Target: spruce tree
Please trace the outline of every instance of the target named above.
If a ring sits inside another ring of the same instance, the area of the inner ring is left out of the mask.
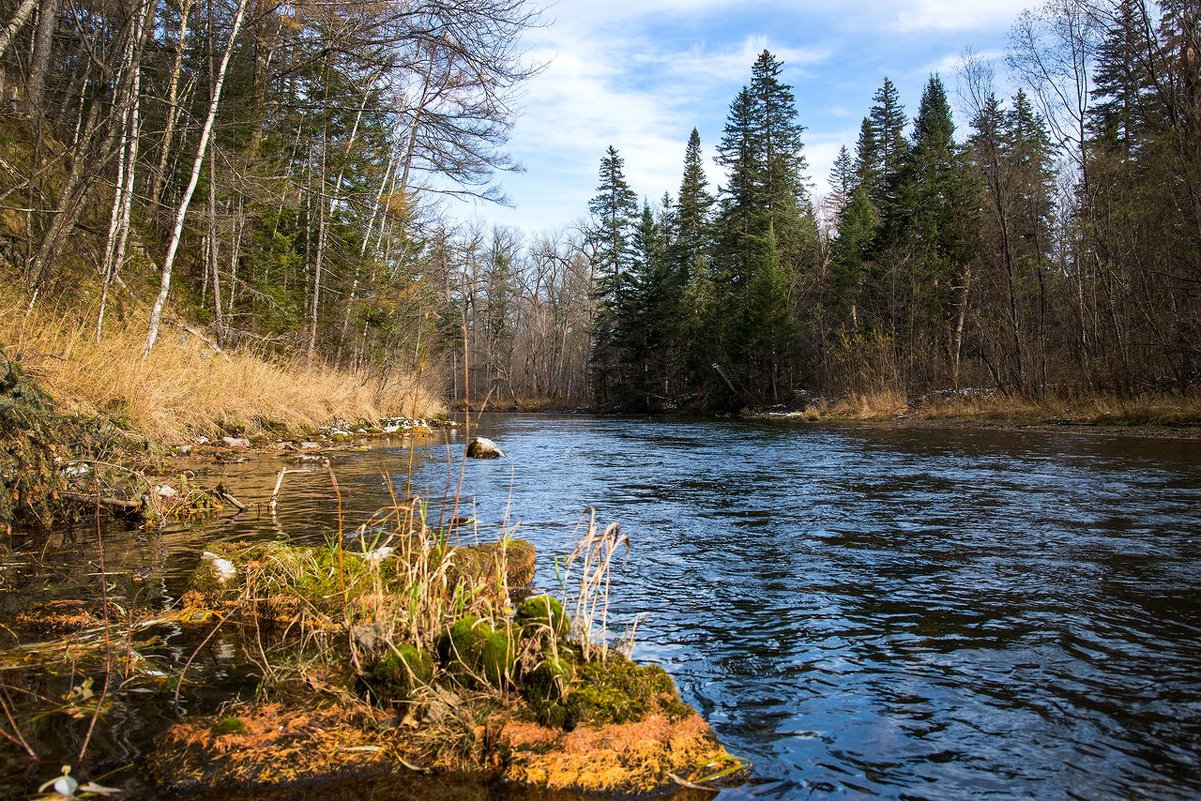
[[[857,185],[857,179],[854,161],[848,149],[844,144],[840,149],[831,169],[830,182],[832,195],[831,199],[835,216],[840,215],[850,199],[852,193]]]
[[[899,100],[899,91],[888,77],[874,95],[869,117],[871,132],[875,148],[875,167],[878,177],[871,199],[879,208],[887,213],[895,204],[900,181],[908,159],[909,147],[904,133],[907,122],[905,111]]]
[[[699,134],[694,127],[686,147],[683,174],[670,228],[668,259],[674,285],[678,290],[678,307],[668,312],[672,325],[670,348],[673,357],[669,363],[670,378],[674,387],[700,390],[712,371],[711,364],[718,359],[717,351],[719,322],[716,318],[716,307],[712,302],[714,289],[712,264],[714,199],[708,189]]]
[[[728,398],[740,402],[776,397],[782,386],[780,378],[790,369],[795,348],[794,301],[804,263],[813,250],[816,232],[804,185],[803,127],[797,121],[792,87],[779,81],[782,65],[770,52],[763,51],[752,68],[752,81],[734,100],[717,155],[729,174],[729,185],[724,189],[716,250],[719,267],[719,296],[728,312],[722,326],[728,369],[741,377],[743,398]]]
[[[613,402],[622,387],[620,342],[616,332],[630,286],[630,270],[634,256],[630,244],[638,211],[636,195],[624,177],[624,161],[613,146],[609,146],[600,163],[597,193],[588,205],[593,219],[589,232],[593,247],[593,263],[597,309],[594,327],[591,359],[595,394],[599,403],[606,405]]]

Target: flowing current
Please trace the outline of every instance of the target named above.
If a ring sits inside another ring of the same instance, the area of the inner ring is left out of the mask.
[[[462,461],[464,434],[454,431],[412,451],[399,439],[335,459],[348,532],[390,501],[387,483],[431,500],[430,519],[475,516],[480,540],[494,540],[504,523],[538,547],[537,585],[558,592],[554,560],[575,546],[582,513],[593,507],[600,523],[619,522],[633,546],[614,571],[609,619],[613,637],[636,622],[634,658],[663,664],[730,750],[755,764],[745,784],[720,791],[718,799],[1193,799],[1201,797],[1201,441],[1009,430],[545,416],[483,415],[478,432],[497,441],[508,458]],[[149,574],[142,584],[113,578],[114,594],[153,606],[174,604],[207,541],[273,538],[318,542],[336,527],[337,507],[326,471],[287,473],[277,520],[256,511],[161,536],[106,534],[109,575]],[[32,575],[10,566],[5,580],[23,593],[91,587],[95,580],[76,566],[95,549],[83,536]],[[171,719],[170,711],[150,707],[136,711],[93,745],[127,765]],[[280,462],[266,458],[214,468],[210,476],[254,508],[266,504]],[[253,679],[220,642],[195,665],[218,698]],[[338,798],[408,798],[411,790],[357,785],[339,790]],[[180,664],[194,647],[169,644],[145,655]],[[36,765],[23,781],[43,782],[46,771]],[[460,486],[458,507],[440,505]]]
[[[539,585],[556,590],[554,557],[571,551],[582,511],[594,507],[601,522],[620,522],[633,544],[627,560],[615,569],[610,620],[617,632],[637,620],[635,658],[662,663],[730,750],[755,762],[751,781],[719,798],[1197,798],[1201,791],[1201,447],[1196,441],[989,430],[485,415],[478,430],[501,444],[507,459],[467,462],[459,501],[489,539],[505,519],[539,548]],[[384,448],[341,467],[355,507],[385,501],[382,473],[404,486],[407,451]],[[458,486],[462,441],[421,451],[412,490],[437,499]],[[328,492],[286,489],[302,496],[280,521],[286,528],[329,512]]]

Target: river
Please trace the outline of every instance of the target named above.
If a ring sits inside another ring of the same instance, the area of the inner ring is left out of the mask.
[[[633,547],[614,573],[610,619],[615,635],[637,620],[634,657],[663,664],[730,750],[755,763],[749,780],[718,798],[1059,799],[1197,799],[1201,790],[1201,443],[1188,440],[1018,430],[488,414],[478,428],[508,452],[505,460],[461,462],[462,434],[412,452],[397,442],[342,456],[335,464],[349,527],[389,500],[385,476],[427,498],[453,496],[462,479],[458,514],[475,515],[480,539],[493,539],[504,521],[539,549],[538,585],[557,591],[554,558],[572,550],[581,514],[592,507],[601,522],[620,522]],[[205,538],[319,537],[335,520],[336,508],[324,471],[287,475],[277,520],[253,513],[207,525]],[[130,561],[155,557],[174,565],[159,586],[167,598],[196,561],[194,530],[158,545],[129,545]],[[228,489],[253,505],[270,495],[275,463],[250,462],[220,468]]]

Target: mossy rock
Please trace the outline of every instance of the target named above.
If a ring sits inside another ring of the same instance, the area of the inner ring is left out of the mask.
[[[541,594],[526,599],[519,604],[514,615],[514,621],[521,629],[523,638],[553,635],[557,641],[565,641],[570,633],[571,622],[562,605],[556,598],[546,594]]]
[[[465,686],[474,687],[482,681],[488,685],[499,688],[506,686],[512,674],[515,657],[515,650],[511,631],[507,628],[497,630],[487,623],[472,615],[467,615],[449,628],[439,639],[437,646],[439,658],[442,665]]]
[[[389,650],[374,666],[369,684],[374,695],[382,700],[408,700],[418,689],[429,686],[433,682],[434,664],[432,656],[426,651],[411,644],[404,644]]]
[[[512,675],[515,658],[513,638],[510,631],[506,629],[500,629],[495,631],[484,640],[481,656],[481,671],[484,679],[491,686],[502,689],[508,685]]]
[[[476,584],[487,583],[499,586],[500,578],[499,567],[503,564],[505,585],[509,589],[527,587],[534,578],[536,558],[534,546],[524,539],[508,539],[492,543],[455,547],[450,551],[451,564],[450,577],[454,583],[465,583]],[[433,554],[433,558],[439,558],[441,554]]]
[[[576,670],[574,665],[568,658],[549,656],[539,662],[523,679],[522,690],[524,697],[536,706],[547,706],[561,700],[576,677]]]
[[[576,682],[563,702],[565,709],[564,728],[573,728],[581,725],[600,726],[612,723],[640,722],[651,714],[661,714],[670,719],[677,720],[691,713],[690,707],[681,701],[672,678],[659,665],[639,665],[618,654],[610,652],[606,661],[593,661],[580,666]]]
[[[489,624],[473,615],[467,615],[455,623],[438,639],[437,646],[439,661],[444,668],[464,684],[473,685],[479,672],[486,640],[495,632]]]

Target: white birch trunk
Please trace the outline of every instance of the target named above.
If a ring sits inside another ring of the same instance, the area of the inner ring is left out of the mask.
[[[2,58],[8,46],[12,40],[28,20],[37,5],[37,0],[24,0],[18,8],[9,23],[0,34],[0,58]]]
[[[245,15],[247,0],[239,0],[233,25],[218,73],[208,111],[197,148],[189,182],[179,204],[171,237],[163,265],[159,292],[151,313],[147,340],[143,353],[143,359],[148,357],[158,337],[162,313],[168,297],[173,266],[180,243],[187,213],[204,161],[219,105],[224,81],[235,43]]]

